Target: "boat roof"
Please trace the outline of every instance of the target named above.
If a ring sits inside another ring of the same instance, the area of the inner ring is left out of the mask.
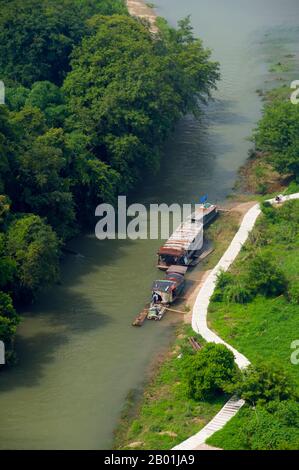
[[[167,269],[166,274],[171,274],[176,273],[184,276],[186,273],[188,269],[188,267],[186,266],[176,265],[172,265]]]
[[[176,282],[168,280],[157,280],[153,282],[152,290],[155,291],[167,292],[171,291],[171,288],[176,286]]]
[[[206,213],[210,212],[215,209],[216,206],[208,204],[203,204],[198,206],[197,210],[194,212],[182,223],[179,226],[161,248],[159,249],[158,254],[161,255],[181,256],[190,250],[191,246],[196,238],[200,235],[203,229],[203,217]]]

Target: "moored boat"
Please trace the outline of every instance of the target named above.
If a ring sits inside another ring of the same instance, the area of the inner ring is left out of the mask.
[[[194,264],[194,259],[200,255],[203,247],[203,228],[211,222],[218,214],[217,206],[207,203],[200,205],[195,212],[184,221],[158,251],[158,268],[166,271],[170,265],[178,265],[190,267]]]
[[[167,271],[166,278],[162,280],[158,280],[154,281],[152,288],[152,301],[149,309],[147,318],[151,320],[161,320],[169,305],[176,301],[179,296],[182,292],[185,286],[185,275],[188,267],[178,266],[171,266]]]

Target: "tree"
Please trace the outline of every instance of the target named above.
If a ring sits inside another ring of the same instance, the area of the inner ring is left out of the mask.
[[[245,400],[252,405],[261,404],[276,400],[281,401],[291,399],[296,396],[294,386],[288,374],[282,369],[274,364],[262,362],[255,366],[251,365],[246,369],[238,374],[236,381],[226,386],[226,390],[230,393],[234,393]]]
[[[123,12],[124,6],[120,0],[42,0],[10,0],[1,5],[0,26],[0,67],[1,77],[12,82],[16,82],[29,88],[35,82],[41,80],[49,80],[56,84],[60,84],[69,69],[69,56],[74,46],[80,43],[83,36],[88,33],[88,28],[85,22],[88,17],[98,13],[110,14],[116,12]]]
[[[16,328],[20,320],[13,306],[11,297],[3,292],[0,291],[0,340],[4,342],[7,347],[11,347],[11,342],[16,332]]]
[[[16,219],[9,227],[7,234],[7,253],[16,263],[17,269],[15,287],[16,297],[23,296],[28,299],[34,298],[41,289],[57,281],[59,277],[59,243],[56,235],[50,226],[46,224],[39,216],[33,215],[25,215],[20,218]]]
[[[299,445],[299,412],[298,403],[294,401],[289,400],[284,402],[274,401],[269,403],[266,407],[259,405],[255,408],[255,413],[251,413],[246,422],[247,423],[238,430],[246,447],[251,450],[297,450]]]
[[[61,239],[65,240],[71,237],[74,233],[74,223],[75,217],[73,199],[70,189],[70,180],[65,176],[67,163],[64,152],[64,135],[62,129],[49,129],[48,131],[34,139],[29,149],[24,152],[19,158],[18,178],[19,186],[19,194],[17,200],[15,200],[15,207],[21,211],[32,212],[46,218],[48,222],[57,232]]]
[[[70,116],[67,120],[68,126],[88,136],[88,149],[95,157],[111,167],[118,175],[118,193],[127,192],[146,174],[157,171],[160,161],[159,151],[162,143],[173,128],[174,124],[182,115],[199,109],[199,101],[208,96],[218,77],[218,65],[210,61],[210,52],[204,49],[200,41],[190,39],[190,34],[184,33],[186,25],[177,35],[173,29],[167,34],[162,34],[153,41],[152,37],[146,26],[134,19],[122,16],[105,17],[96,15],[88,23],[92,34],[84,39],[81,46],[75,47],[71,63],[72,69],[65,81],[63,87],[68,103]]]
[[[16,263],[10,257],[6,255],[6,251],[5,236],[3,233],[0,233],[0,289],[3,289],[13,280],[16,269]]]
[[[231,382],[235,376],[236,372],[236,367],[233,353],[223,345],[221,344],[208,343],[198,352],[187,357],[185,365],[185,374],[187,385],[189,395],[196,400],[212,399],[214,396],[223,392],[227,384]]]
[[[286,174],[291,173],[298,177],[299,173],[299,109],[288,101],[283,101],[275,100],[274,102],[266,106],[263,116],[258,125],[255,135],[255,141],[257,149],[269,153],[269,160],[280,173]]]

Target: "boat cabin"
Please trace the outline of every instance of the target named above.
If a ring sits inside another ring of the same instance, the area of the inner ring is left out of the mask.
[[[173,303],[176,299],[182,292],[185,286],[185,275],[187,268],[180,266],[171,266],[166,275],[166,279],[162,280],[158,280],[154,281],[152,288],[152,305],[160,304],[164,304],[164,305]]]
[[[170,265],[191,266],[194,261],[194,257],[199,255],[202,250],[203,244],[203,227],[212,221],[217,215],[217,206],[206,203],[207,204],[203,204],[180,225],[166,242],[158,251],[158,268],[166,271]]]

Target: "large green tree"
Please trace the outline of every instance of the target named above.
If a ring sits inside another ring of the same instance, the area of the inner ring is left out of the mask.
[[[263,116],[258,125],[255,135],[255,141],[257,149],[265,152],[269,154],[269,160],[280,173],[286,174],[290,173],[298,177],[299,175],[299,107],[288,101],[282,101],[276,100],[265,107]]]
[[[27,298],[34,298],[41,289],[55,282],[59,279],[59,263],[60,245],[57,236],[50,226],[46,224],[39,216],[27,214],[10,224],[7,234],[7,254],[15,261],[17,269],[15,280],[15,293],[19,298],[23,295]]]
[[[69,69],[69,56],[74,46],[80,43],[83,35],[89,33],[86,24],[86,19],[96,13],[109,14],[124,11],[124,3],[120,0],[89,0],[85,1],[79,0],[2,0],[0,12],[0,68],[1,78],[7,80],[29,86],[37,80],[49,80],[57,84],[61,83],[66,73]]]
[[[190,396],[197,400],[203,400],[210,399],[223,392],[228,384],[236,377],[237,369],[234,360],[234,356],[232,352],[223,345],[221,344],[208,343],[199,351],[196,354],[188,356],[185,360],[185,373],[188,392]]]
[[[72,70],[68,75],[64,84],[64,91],[67,97],[71,116],[68,120],[68,126],[79,130],[88,136],[88,149],[100,160],[111,167],[119,176],[118,192],[128,192],[144,174],[157,169],[159,165],[159,151],[161,144],[172,129],[176,121],[186,112],[199,110],[199,102],[208,96],[218,77],[218,65],[210,61],[210,52],[204,49],[200,41],[192,39],[188,20],[180,25],[178,33],[169,28],[153,39],[146,26],[130,18],[119,16],[108,17],[94,16],[88,23],[93,34],[83,39],[82,45],[74,50],[72,57]]]

